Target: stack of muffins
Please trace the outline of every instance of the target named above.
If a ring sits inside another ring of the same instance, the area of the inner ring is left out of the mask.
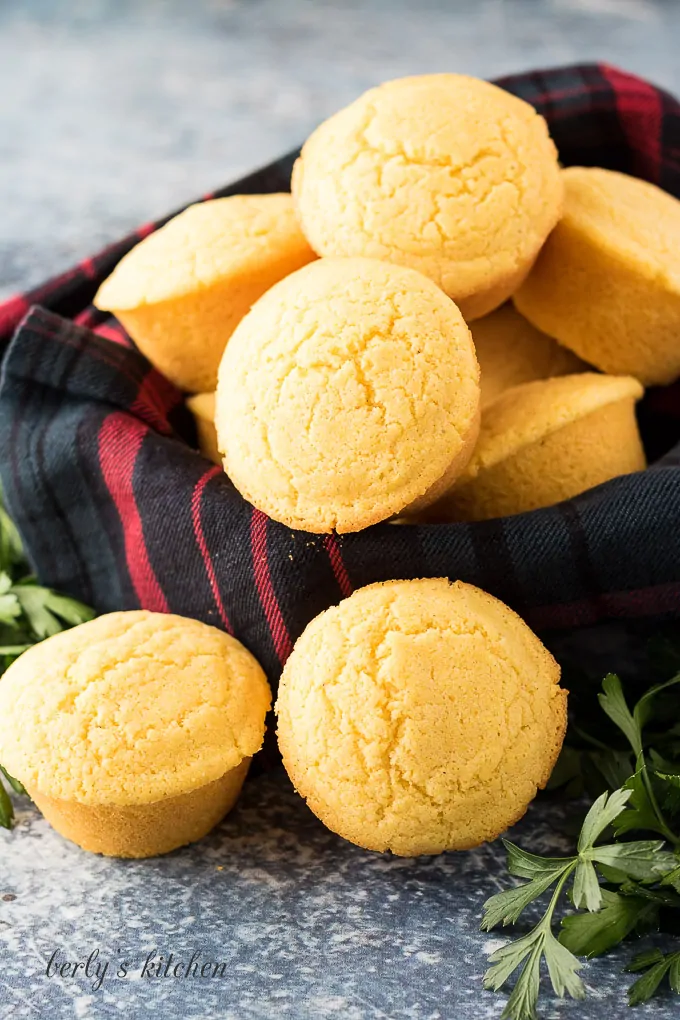
[[[96,304],[115,313],[149,360],[188,394],[203,452],[219,463],[244,497],[276,520],[310,532],[355,531],[384,520],[477,520],[544,507],[646,464],[634,412],[645,385],[666,384],[680,375],[680,203],[651,184],[598,168],[561,169],[545,122],[532,107],[497,87],[468,77],[444,74],[398,80],[373,89],[316,129],[295,165],[291,194],[227,197],[191,207],[133,249],[99,290]],[[558,664],[522,620],[492,596],[459,581],[424,579],[370,585],[314,619],[301,635],[283,672],[277,705],[279,741],[286,769],[309,805],[330,828],[363,847],[408,855],[469,847],[496,836],[521,815],[556,763],[567,720]],[[87,849],[125,857],[165,852],[204,835],[234,803],[251,758],[261,745],[271,693],[260,667],[236,640],[198,622],[140,612],[112,614],[50,639],[22,656],[0,680],[0,761],[22,781],[57,829]]]
[[[116,314],[143,352],[170,379],[189,392],[202,450],[224,468],[238,490],[257,507],[284,525],[312,532],[355,531],[384,520],[476,520],[527,511],[561,501],[614,477],[646,467],[633,407],[647,385],[669,383],[680,373],[680,203],[653,185],[602,168],[561,168],[545,122],[530,105],[495,86],[463,75],[441,74],[400,79],[371,90],[321,125],[307,141],[293,171],[292,195],[235,196],[192,207],[134,248],[99,290],[97,305]]]

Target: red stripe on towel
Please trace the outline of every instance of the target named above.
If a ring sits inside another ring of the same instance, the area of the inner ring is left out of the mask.
[[[274,590],[270,572],[267,545],[267,516],[257,509],[253,509],[251,519],[251,544],[254,576],[259,597],[268,623],[276,653],[282,665],[288,657],[292,649],[292,643]]]
[[[351,595],[353,590],[351,582],[343,560],[339,543],[335,534],[329,534],[324,537],[324,544],[337,582],[343,597],[347,597]]]
[[[144,608],[159,612],[169,612],[169,606],[151,565],[144,537],[142,521],[133,488],[133,477],[136,460],[148,427],[121,412],[113,412],[102,422],[98,437],[98,452],[103,478],[118,512],[123,530],[127,569],[140,605]]]
[[[659,183],[662,151],[662,113],[661,96],[657,89],[646,81],[633,77],[608,64],[601,64],[600,69],[603,76],[610,85],[614,93],[618,117],[628,143],[636,155],[633,172],[654,183]]]
[[[218,586],[216,575],[204,533],[201,518],[201,503],[204,490],[209,481],[222,471],[216,464],[208,470],[198,481],[192,494],[191,507],[192,519],[195,538],[200,551],[218,612],[225,629],[228,633],[233,635],[233,629],[225,609]]]

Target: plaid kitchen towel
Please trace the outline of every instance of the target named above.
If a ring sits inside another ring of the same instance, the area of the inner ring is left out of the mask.
[[[152,368],[114,320],[90,306],[98,285],[136,241],[161,224],[150,224],[56,279],[0,307],[0,338],[5,343],[19,325],[5,355],[0,395],[0,474],[8,507],[19,528],[30,559],[41,580],[105,611],[140,607],[197,617],[237,635],[255,654],[275,682],[295,639],[313,616],[361,585],[394,577],[447,576],[475,583],[514,607],[537,631],[586,625],[612,618],[677,618],[680,614],[680,388],[676,385],[647,393],[639,414],[651,466],[646,472],[615,479],[564,504],[518,516],[471,524],[375,526],[357,534],[318,536],[287,529],[247,504],[222,472],[192,449],[193,427],[180,393]],[[529,73],[501,80],[501,85],[535,105],[547,118],[564,164],[601,165],[646,178],[680,198],[680,106],[672,97],[639,79],[602,64]],[[216,194],[287,190],[294,153]]]

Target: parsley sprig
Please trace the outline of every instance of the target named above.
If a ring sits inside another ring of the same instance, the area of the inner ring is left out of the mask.
[[[39,585],[34,577],[30,575],[17,529],[0,503],[0,675],[23,652],[39,641],[71,626],[85,622],[95,615],[93,610],[76,600]],[[0,827],[10,828],[14,818],[13,805],[5,786],[18,795],[25,793],[23,786],[0,765]]]
[[[680,995],[680,951],[665,955],[657,948],[636,956],[627,969],[630,972],[646,972],[632,984],[629,990],[629,1004],[633,1006],[648,1000],[658,989],[665,977],[668,977],[670,988]]]
[[[630,711],[618,676],[607,675],[599,699],[600,707],[624,737],[630,751],[611,750],[602,744],[599,749],[602,776],[627,776],[616,790],[603,792],[592,805],[583,822],[574,856],[559,858],[536,856],[505,840],[509,874],[525,880],[523,884],[492,896],[484,905],[483,930],[517,923],[526,908],[552,890],[545,913],[528,933],[493,952],[483,985],[488,989],[499,990],[517,973],[515,983],[501,1016],[506,1020],[536,1020],[543,961],[555,994],[581,999],[586,993],[579,972],[583,965],[579,957],[591,957],[606,952],[632,933],[643,934],[658,928],[663,914],[680,911],[680,833],[677,822],[680,809],[680,732],[676,723],[656,737],[664,746],[664,756],[648,744],[644,728],[655,719],[655,705],[680,685],[680,674],[648,690]],[[637,1005],[652,997],[667,977],[671,990],[680,993],[680,950],[664,954],[656,948],[635,958],[628,969],[642,974],[629,989],[629,1005]],[[562,897],[568,897],[577,912],[564,916],[558,936],[553,929],[555,911]],[[663,838],[629,840],[631,831]],[[677,708],[670,718],[677,719]]]

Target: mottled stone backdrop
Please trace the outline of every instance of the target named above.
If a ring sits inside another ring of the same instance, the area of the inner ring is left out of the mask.
[[[239,175],[298,143],[319,120],[380,79],[422,71],[457,70],[490,77],[535,66],[603,58],[680,91],[680,4],[672,0],[372,0],[345,3],[316,0],[0,0],[0,296],[36,283],[133,227]],[[478,932],[484,898],[507,882],[499,843],[468,853],[409,861],[364,852],[331,835],[316,821],[280,773],[252,781],[235,813],[201,844],[153,862],[116,862],[85,854],[56,836],[26,800],[17,801],[18,825],[13,833],[0,832],[0,1020],[160,1016],[165,1020],[248,1020],[334,1018],[341,1020],[481,1020],[500,1016],[503,1000],[480,989],[487,956],[505,936]],[[628,1018],[621,968],[629,950],[585,965],[586,1004],[544,999],[543,1020]],[[538,852],[565,853],[569,846],[565,808],[544,800],[534,806],[514,837]],[[185,966],[197,952],[201,963],[225,964],[223,976],[206,980],[141,976],[144,960],[171,953]],[[595,641],[604,674],[625,647],[617,627]],[[48,961],[81,963],[97,950],[90,976],[48,977]],[[677,1004],[668,996],[631,1016],[667,1020],[677,1016]],[[109,962],[100,984],[93,967]]]
[[[0,297],[37,283],[135,226],[241,174],[300,142],[317,122],[369,86],[392,76],[436,70],[457,70],[489,77],[536,66],[603,58],[680,91],[680,3],[671,0],[334,0],[0,0]]]

